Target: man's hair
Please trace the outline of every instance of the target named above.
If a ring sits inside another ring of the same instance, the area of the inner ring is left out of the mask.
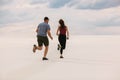
[[[48,17],[44,17],[44,21],[46,20],[50,20],[49,19]]]

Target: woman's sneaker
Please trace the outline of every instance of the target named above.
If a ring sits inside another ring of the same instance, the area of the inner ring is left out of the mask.
[[[48,58],[44,57],[43,56],[42,60],[48,60]]]
[[[61,46],[59,43],[58,46],[57,50],[60,50]]]
[[[33,45],[33,51],[35,54],[37,47],[36,45]]]
[[[60,56],[60,58],[65,58],[62,56]]]

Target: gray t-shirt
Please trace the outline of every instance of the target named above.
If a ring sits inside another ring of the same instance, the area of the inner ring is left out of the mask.
[[[37,35],[40,36],[47,36],[47,30],[50,30],[50,28],[49,24],[48,24],[44,22],[42,24],[41,22],[38,26],[38,31]]]

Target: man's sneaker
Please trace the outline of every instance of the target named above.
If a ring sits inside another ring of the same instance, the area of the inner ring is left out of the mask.
[[[33,45],[33,51],[35,54],[37,47],[36,45]]]
[[[48,60],[48,58],[44,57],[43,56],[42,60]]]
[[[62,56],[60,56],[60,58],[65,58]]]
[[[61,46],[59,43],[58,46],[57,50],[60,50]]]

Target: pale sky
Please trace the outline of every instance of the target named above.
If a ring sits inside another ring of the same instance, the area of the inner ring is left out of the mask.
[[[59,25],[58,22],[61,17],[65,22],[65,23],[68,27],[71,33],[71,34],[84,35],[120,35],[120,0],[0,0],[0,27],[10,27],[13,25],[22,25],[21,27],[30,26],[35,26],[35,27],[41,22],[43,22],[43,18],[46,16],[47,16],[51,19],[50,20],[51,29],[55,30],[58,26]]]

